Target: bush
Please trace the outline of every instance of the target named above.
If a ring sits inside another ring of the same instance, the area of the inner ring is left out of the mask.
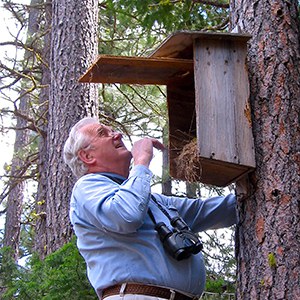
[[[2,297],[3,300],[9,300],[13,299],[28,300],[36,299],[45,300],[53,300],[70,299],[74,300],[91,299],[96,300],[97,297],[86,276],[86,266],[84,261],[77,249],[75,239],[65,245],[60,249],[47,257],[43,261],[39,259],[37,255],[32,255],[25,267],[15,266],[13,274],[12,267],[9,268],[1,266],[2,276],[8,268],[11,275],[6,282],[6,291]]]

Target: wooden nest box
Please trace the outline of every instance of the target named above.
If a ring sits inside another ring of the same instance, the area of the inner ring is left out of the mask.
[[[180,31],[170,36],[148,57],[129,57],[100,55],[98,59],[78,81],[82,82],[95,83],[154,84],[167,85],[167,96],[169,127],[169,148],[170,174],[174,179],[187,180],[186,174],[178,167],[178,159],[182,152],[183,148],[193,141],[197,141],[198,152],[197,161],[198,165],[192,178],[203,183],[219,186],[225,186],[235,181],[255,168],[254,148],[249,100],[249,87],[247,71],[245,63],[247,51],[247,42],[251,36],[244,34],[220,33],[213,33],[189,31]]]

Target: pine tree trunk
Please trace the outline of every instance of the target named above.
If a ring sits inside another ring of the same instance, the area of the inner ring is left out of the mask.
[[[252,34],[252,38],[249,43],[248,62],[250,81],[253,130],[255,145],[257,169],[249,179],[249,184],[247,188],[251,196],[244,200],[240,199],[239,206],[240,219],[238,253],[238,276],[237,299],[273,299],[300,299],[300,169],[300,47],[299,43],[300,33],[298,5],[297,1],[254,1],[245,0],[239,1],[231,0],[231,22],[233,27],[238,24],[242,31]]]
[[[18,109],[19,113],[16,118],[16,134],[14,148],[14,153],[12,161],[10,175],[11,177],[9,182],[10,190],[7,201],[7,205],[5,227],[3,245],[11,248],[12,257],[16,262],[19,258],[19,247],[21,227],[21,221],[22,207],[24,195],[24,176],[28,167],[28,158],[26,158],[28,151],[27,151],[29,139],[29,130],[24,128],[28,126],[27,121],[22,116],[29,115],[30,99],[30,94],[26,94],[27,89],[29,89],[28,84],[28,80],[22,79],[21,83],[20,102]],[[27,41],[33,42],[32,36],[38,32],[40,12],[35,6],[41,0],[32,0],[31,2],[28,19]],[[25,49],[24,56],[25,65],[26,63],[29,69],[34,62],[35,58],[33,52]]]
[[[47,186],[48,159],[47,142],[48,112],[50,78],[51,76],[49,66],[50,59],[51,39],[51,32],[52,10],[51,0],[46,0],[44,4],[44,34],[42,55],[44,63],[41,67],[41,84],[43,87],[39,96],[39,101],[40,107],[39,114],[41,117],[39,118],[37,126],[41,129],[42,133],[39,138],[38,153],[39,151],[38,168],[39,176],[36,203],[36,208],[37,217],[35,229],[34,251],[39,254],[40,258],[44,258],[46,254],[46,208]],[[39,1],[44,2],[44,0]]]
[[[3,247],[10,247],[10,252],[14,261],[17,261],[19,257],[19,247],[21,227],[21,222],[22,206],[24,195],[23,196],[24,188],[23,171],[20,167],[24,165],[24,158],[18,157],[23,155],[19,152],[26,146],[26,143],[28,143],[28,130],[23,130],[21,131],[16,131],[16,139],[14,145],[14,153],[11,165],[10,180],[9,185],[10,191],[7,200],[6,213],[4,234],[3,243]],[[28,107],[28,95],[21,100],[20,109]],[[26,126],[26,122],[19,117],[17,120],[17,128],[20,128]]]
[[[83,116],[96,114],[97,102],[97,94],[94,84],[79,84],[78,79],[96,58],[97,54],[97,34],[98,2],[94,0],[75,0],[71,1],[63,0],[53,0],[52,5],[52,36],[50,70],[51,68],[51,80],[49,106],[49,118],[47,138],[49,172],[47,178],[46,219],[46,232],[47,254],[52,253],[70,239],[72,232],[69,220],[69,201],[74,179],[68,168],[63,162],[62,153],[63,147],[68,135],[70,127]]]

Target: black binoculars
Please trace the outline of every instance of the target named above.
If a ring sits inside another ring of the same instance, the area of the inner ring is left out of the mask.
[[[158,233],[164,247],[169,254],[174,258],[179,261],[188,258],[193,254],[199,253],[203,248],[202,242],[197,235],[193,232],[191,230],[185,222],[180,217],[172,218],[170,222],[173,227],[173,230],[171,230],[167,227],[165,223],[161,222],[156,224],[155,228]]]

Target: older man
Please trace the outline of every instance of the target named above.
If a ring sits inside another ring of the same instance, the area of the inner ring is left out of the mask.
[[[65,161],[79,178],[73,189],[70,207],[70,216],[77,238],[77,244],[80,252],[86,261],[88,277],[99,298],[108,300],[117,299],[135,299],[140,300],[169,299],[184,300],[199,298],[203,291],[205,283],[205,269],[201,252],[201,242],[193,232],[230,226],[236,223],[235,196],[231,194],[225,197],[214,197],[206,200],[164,196],[159,194],[151,194],[151,173],[149,166],[153,156],[153,147],[164,151],[164,147],[157,139],[145,138],[135,142],[130,153],[122,141],[122,135],[111,128],[101,124],[94,118],[84,118],[72,128],[64,148]],[[130,171],[131,159],[133,163]]]

